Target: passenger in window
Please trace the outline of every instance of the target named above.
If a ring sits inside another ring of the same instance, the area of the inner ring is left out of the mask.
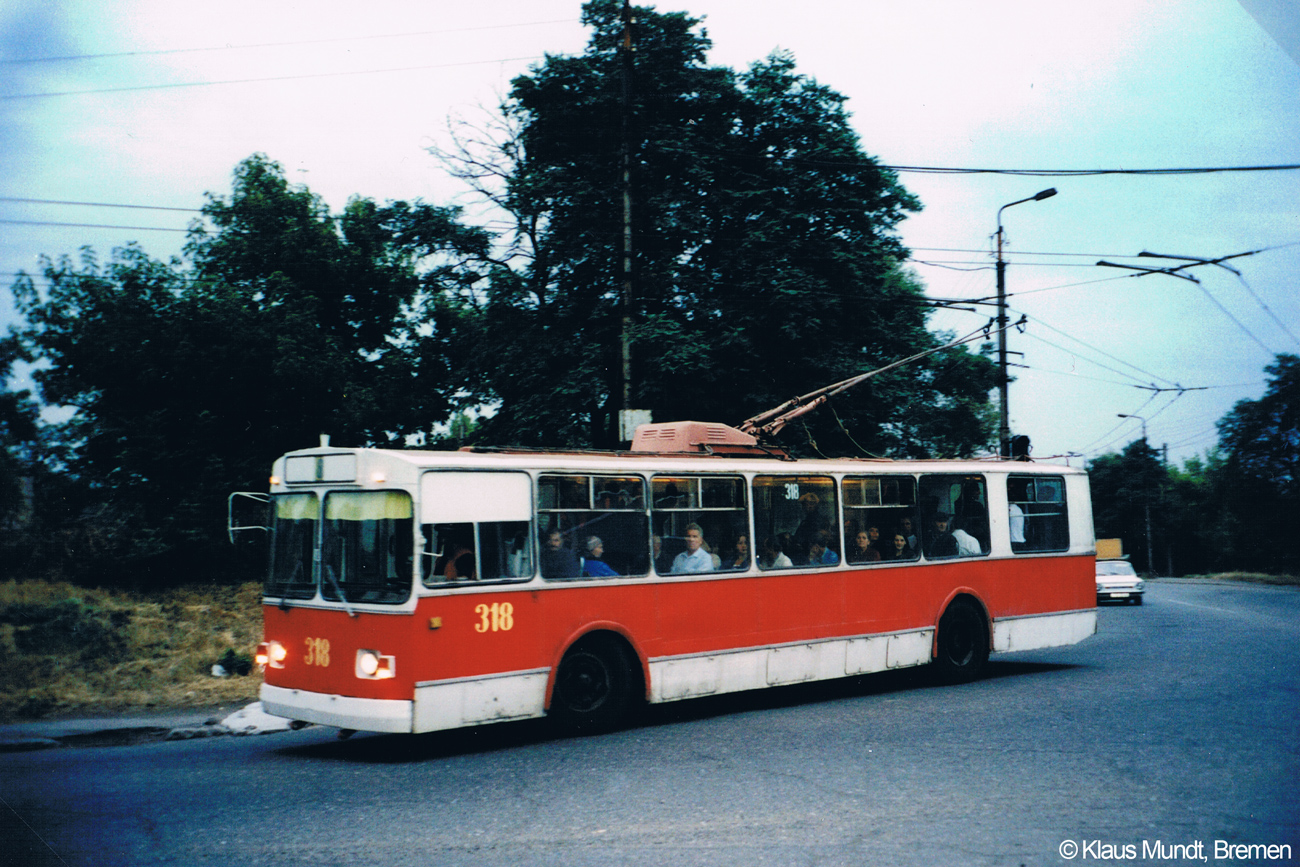
[[[726,568],[730,570],[743,570],[748,568],[750,553],[748,536],[745,534],[740,534],[737,538],[735,545],[735,554],[729,560]]]
[[[543,577],[549,580],[559,580],[576,578],[581,575],[581,568],[577,558],[572,551],[565,547],[563,535],[560,530],[554,529],[548,532],[545,548],[541,551],[540,564]]]
[[[509,547],[507,568],[509,577],[523,577],[529,573],[531,566],[527,543],[527,532],[522,530],[514,535]]]
[[[799,503],[803,511],[803,517],[792,537],[793,550],[800,556],[806,555],[810,548],[818,532],[827,530],[829,523],[819,512],[820,499],[816,493],[808,492],[799,497]]]
[[[957,541],[949,530],[950,518],[946,513],[936,512],[932,519],[932,529],[925,550],[926,557],[932,559],[958,556],[958,551]]]
[[[789,557],[781,551],[776,540],[770,536],[763,539],[759,564],[761,569],[786,569],[793,568],[793,564]]]
[[[671,570],[672,574],[704,573],[714,571],[714,564],[712,556],[703,547],[704,541],[702,528],[698,524],[692,523],[687,525],[685,532],[685,540],[686,550],[676,556],[673,562]]]
[[[826,530],[821,530],[815,536],[810,546],[808,558],[808,565],[817,566],[837,565],[840,559],[832,547],[832,534]]]
[[[911,560],[917,557],[914,547],[910,545],[905,535],[901,531],[893,534],[892,541],[891,555],[889,559],[894,560]]]
[[[858,563],[875,562],[882,559],[881,553],[871,543],[870,536],[867,530],[860,530],[854,538],[854,543],[847,557],[848,563]]]
[[[883,554],[881,542],[881,532],[878,525],[871,524],[867,528],[867,532],[870,546],[879,553]]]
[[[968,533],[959,526],[953,526],[952,535],[957,542],[958,556],[980,556],[983,552],[980,541],[975,537]]]
[[[671,571],[672,563],[672,558],[668,557],[663,550],[663,541],[661,536],[657,535],[652,535],[652,555],[655,571],[660,574],[666,574]]]
[[[604,549],[602,540],[596,536],[591,536],[586,543],[586,556],[583,562],[583,571],[586,576],[593,577],[617,577],[618,573],[602,560]]]
[[[1028,501],[1028,494],[1027,483],[1017,482],[1008,482],[1008,510],[1010,537],[1013,550],[1020,550],[1024,548],[1026,542],[1025,535],[1025,512],[1016,500]]]
[[[444,577],[450,581],[476,579],[474,550],[472,540],[467,540],[462,537],[458,537],[453,540],[449,540],[448,548],[451,552],[448,556],[443,571]]]
[[[913,524],[913,519],[909,516],[904,516],[900,521],[900,531],[906,540],[909,547],[914,551],[919,549],[918,539]]]

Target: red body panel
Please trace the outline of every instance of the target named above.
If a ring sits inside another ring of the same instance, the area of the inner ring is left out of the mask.
[[[458,588],[420,599],[414,614],[358,612],[356,618],[339,609],[265,605],[265,639],[282,643],[290,652],[282,667],[265,670],[267,685],[361,698],[410,700],[418,683],[553,667],[575,638],[598,625],[624,633],[645,664],[648,659],[846,636],[883,633],[936,626],[946,603],[959,592],[970,593],[983,603],[992,619],[1059,611],[1091,609],[1096,601],[1091,555],[968,559],[936,563],[726,577],[512,587]],[[358,648],[396,657],[396,677],[384,680],[362,680],[353,672]],[[321,658],[321,639],[328,641],[328,657]]]

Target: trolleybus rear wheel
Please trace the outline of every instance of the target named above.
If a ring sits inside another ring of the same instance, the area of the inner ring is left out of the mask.
[[[594,635],[579,641],[564,656],[556,676],[550,714],[563,730],[581,733],[593,733],[611,730],[623,720],[631,705],[634,679],[628,654],[617,640],[606,636]]]
[[[936,673],[945,683],[965,683],[975,680],[980,674],[988,660],[989,648],[987,627],[984,617],[975,605],[963,599],[957,599],[948,608],[940,619],[938,627],[938,653],[935,661]]]

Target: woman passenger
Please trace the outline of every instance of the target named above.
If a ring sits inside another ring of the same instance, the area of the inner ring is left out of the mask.
[[[749,568],[749,544],[747,534],[740,534],[737,538],[735,545],[735,557],[728,564],[726,568],[732,570],[743,570]]]
[[[860,529],[854,538],[854,543],[847,558],[849,563],[858,563],[875,562],[882,559],[880,551],[873,546],[868,531]]]
[[[893,533],[890,560],[911,560],[916,559],[916,553],[909,543],[907,538],[902,531]]]

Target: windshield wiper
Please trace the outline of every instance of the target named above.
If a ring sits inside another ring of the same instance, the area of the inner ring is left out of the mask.
[[[343,591],[337,581],[332,568],[329,564],[325,564],[324,568],[327,577],[331,585],[335,590],[345,610],[351,618],[356,618],[358,615],[350,606]]]

